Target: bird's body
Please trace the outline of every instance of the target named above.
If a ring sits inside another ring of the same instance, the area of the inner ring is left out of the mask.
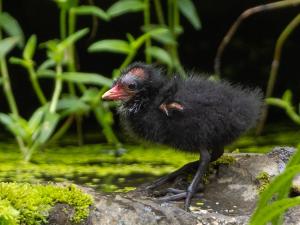
[[[241,86],[233,85],[225,81],[213,81],[197,75],[191,76],[185,79],[173,77],[169,79],[158,69],[152,66],[141,63],[134,63],[127,68],[109,91],[103,95],[103,99],[110,100],[121,100],[122,103],[118,110],[124,124],[127,129],[138,137],[157,143],[168,145],[180,150],[200,153],[200,160],[190,163],[169,175],[158,180],[148,187],[155,188],[181,174],[186,170],[192,168],[197,170],[193,180],[185,193],[181,193],[174,197],[166,198],[170,200],[182,198],[183,194],[186,199],[185,204],[185,209],[188,209],[192,197],[197,190],[210,161],[218,159],[224,153],[224,146],[230,144],[244,132],[255,124],[259,116],[262,103],[262,97],[261,92],[257,89],[252,89],[242,88]]]
[[[140,104],[142,105],[136,107],[140,110],[130,110],[130,104],[126,109],[126,104],[119,110],[123,123],[127,129],[139,137],[155,142],[168,145],[180,150],[199,152],[199,148],[207,148],[213,150],[229,144],[237,138],[242,133],[254,125],[258,117],[261,103],[260,92],[257,90],[243,89],[238,86],[233,86],[226,82],[213,81],[203,78],[194,76],[186,79],[173,78],[172,80],[166,80],[157,95]],[[175,110],[167,115],[160,110],[160,105],[164,103],[170,103],[172,102],[179,103],[184,109],[179,111]]]

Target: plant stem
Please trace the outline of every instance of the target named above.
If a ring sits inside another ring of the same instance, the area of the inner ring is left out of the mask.
[[[74,46],[73,44],[68,47],[68,58],[67,62],[68,66],[68,71],[70,72],[74,72],[76,71],[75,54]],[[70,35],[74,33],[76,24],[76,18],[74,10],[70,9],[69,12],[69,28],[68,35]],[[68,82],[68,87],[71,94],[71,95],[75,95],[75,87],[73,83],[72,82]]]
[[[266,92],[266,96],[264,97],[268,98],[272,96],[274,88],[278,73],[278,71],[280,64],[282,50],[283,46],[287,39],[295,29],[296,27],[300,25],[300,14],[299,14],[288,24],[280,35],[276,42],[272,64],[267,87]],[[268,114],[268,105],[265,105],[262,111],[262,114],[259,122],[257,126],[256,133],[257,135],[261,134],[262,131],[264,127]]]
[[[1,58],[0,61],[0,75],[2,75],[3,79],[3,86],[4,92],[6,97],[11,111],[16,118],[19,116],[18,110],[12,90],[10,82],[10,80],[7,68],[7,64],[5,58]],[[19,148],[23,155],[24,158],[25,156],[28,151],[24,143],[24,140],[19,136],[15,136],[15,138],[18,144]],[[0,0],[0,14],[2,11],[2,0]],[[0,41],[2,38],[2,31],[0,27]]]
[[[38,147],[39,149],[40,145],[37,141],[35,141],[28,151],[26,153],[24,158],[25,162],[29,162],[32,156],[33,152],[35,152]]]
[[[56,132],[52,137],[47,143],[47,145],[49,145],[54,142],[61,138],[64,135],[71,125],[74,119],[74,116],[72,115],[70,116],[69,116],[63,124]]]
[[[103,118],[105,118],[104,115],[106,113],[102,105],[103,104],[99,104],[99,105],[94,107],[93,109],[95,116],[98,121],[102,126],[103,130],[103,132],[108,142],[108,143],[113,144],[118,148],[121,147],[121,144],[115,135],[112,129],[110,124]]]
[[[135,51],[137,50],[133,50],[133,51],[129,53],[121,65],[118,69],[118,71],[120,71],[127,67],[132,61],[134,58],[137,52]],[[116,78],[116,76],[120,75],[118,74],[114,74],[116,75],[112,78]]]
[[[75,52],[75,48],[74,44],[73,44],[69,46],[68,51],[69,54],[67,55],[69,56],[68,61],[68,70],[69,72],[73,72],[77,71],[76,64]],[[73,8],[72,7],[69,11],[69,30],[68,34],[70,35],[74,33],[76,28],[76,16],[75,12]],[[79,115],[77,115],[75,119],[76,119],[77,134],[78,140],[78,144],[81,145],[82,145],[83,141],[83,137],[82,132],[83,134],[82,127],[82,117]],[[76,95],[75,88],[74,84],[72,82],[68,82],[69,92],[70,90],[71,95],[75,96]],[[78,83],[80,84],[77,84],[82,93],[86,90],[86,87],[82,84]]]
[[[2,11],[2,0],[0,0],[0,14]],[[2,38],[2,29],[0,27],[0,41]]]
[[[82,121],[82,116],[76,116],[76,123],[77,131],[78,145],[81,146],[83,145],[83,136]]]
[[[300,125],[300,117],[295,111],[294,107],[292,105],[285,101],[281,99],[275,98],[270,98],[266,99],[267,104],[271,105],[276,106],[285,110],[287,114],[296,124]]]
[[[30,79],[34,89],[41,104],[44,105],[47,103],[47,100],[41,88],[37,79],[37,75],[32,66],[30,65],[31,66],[27,67],[28,72],[30,76]]]
[[[61,40],[65,39],[66,37],[66,21],[67,13],[66,9],[62,8],[60,11],[60,36]]]
[[[62,67],[61,63],[60,63],[56,65],[56,74],[55,87],[54,91],[50,105],[50,109],[48,110],[52,113],[55,113],[56,111],[58,101],[61,93],[62,87],[62,77],[61,79],[62,71]]]
[[[150,1],[148,0],[144,0],[145,7],[144,10],[144,23],[145,27],[149,27],[150,25]],[[146,38],[145,43],[145,53],[146,63],[151,63],[152,61],[152,59],[149,51],[151,47],[151,40],[150,36]]]
[[[248,9],[243,12],[231,26],[224,37],[223,38],[217,50],[217,51],[214,62],[214,67],[215,75],[220,76],[221,72],[221,58],[226,47],[236,32],[238,28],[245,19],[255,14],[262,12],[280,9],[288,7],[291,7],[296,6],[300,4],[300,0],[289,0],[285,1],[280,1],[272,3],[261,5],[256,6]]]
[[[178,37],[177,31],[176,33],[176,28],[180,26],[180,19],[178,6],[176,0],[168,0],[168,25],[173,36],[176,41]],[[173,61],[173,66],[178,72],[180,76],[185,77],[187,76],[181,64],[178,52],[178,45],[170,45],[167,47],[169,51]]]
[[[18,117],[19,116],[19,112],[17,106],[12,90],[9,76],[7,68],[7,64],[5,58],[1,58],[0,61],[1,72],[3,79],[3,86],[4,92],[6,96],[9,106],[10,109],[13,114],[14,115]]]
[[[161,1],[159,0],[154,0],[155,11],[157,16],[158,21],[160,25],[165,25],[165,21],[162,8],[161,3]]]
[[[174,29],[173,22],[173,4],[172,4],[174,0],[168,0],[167,4],[168,6],[167,5],[168,9],[168,26],[169,26],[172,33],[173,33],[173,27]]]

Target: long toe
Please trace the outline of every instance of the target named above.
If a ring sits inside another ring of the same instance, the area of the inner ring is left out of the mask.
[[[179,193],[172,195],[159,198],[158,200],[163,202],[174,201],[185,199],[187,199],[188,194],[189,193],[185,191],[181,192],[183,190],[177,190],[178,193],[179,191]],[[203,194],[196,194],[192,197],[196,197],[200,198],[203,197]],[[189,202],[191,199],[190,197]]]
[[[199,161],[195,161],[187,164],[175,171],[165,176],[160,178],[152,183],[148,186],[145,188],[148,190],[154,189],[167,183],[170,181],[174,180],[177,177],[185,173],[190,172],[196,169],[199,163]]]

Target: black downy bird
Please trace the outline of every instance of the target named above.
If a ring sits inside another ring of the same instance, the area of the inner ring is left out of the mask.
[[[164,75],[162,70],[154,66],[141,63],[134,63],[124,70],[118,80],[114,83],[112,88],[101,97],[105,100],[121,100],[122,103],[118,110],[121,118],[127,128],[136,135],[146,140],[171,146],[182,151],[200,152],[200,160],[187,164],[173,173],[159,179],[147,187],[153,189],[175,178],[186,171],[192,169],[196,169],[196,173],[191,183],[186,191],[164,198],[166,200],[176,200],[181,198],[185,198],[185,210],[188,210],[193,196],[198,190],[200,183],[208,167],[209,162],[216,161],[224,152],[224,147],[232,142],[244,132],[255,124],[259,116],[262,103],[262,95],[259,89],[247,89],[236,85],[232,85],[225,81],[212,81],[205,78],[194,75],[184,79],[179,78],[175,76],[169,79]]]

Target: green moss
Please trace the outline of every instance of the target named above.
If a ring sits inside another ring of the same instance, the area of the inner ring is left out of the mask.
[[[263,192],[267,186],[268,186],[271,181],[271,176],[266,172],[262,172],[256,176],[256,180],[258,181],[258,189],[259,193]]]
[[[230,165],[235,163],[236,161],[236,160],[233,156],[227,155],[222,155],[220,158],[213,162],[211,163],[214,165],[219,165],[221,164],[226,165]]]
[[[89,195],[84,193],[74,185],[65,186],[43,185],[38,184],[34,185],[25,183],[0,183],[0,224],[11,225],[20,224],[33,225],[45,223],[49,212],[56,203],[64,203],[74,207],[75,213],[72,220],[77,223],[87,217],[89,213],[89,207],[93,202],[92,197]]]

